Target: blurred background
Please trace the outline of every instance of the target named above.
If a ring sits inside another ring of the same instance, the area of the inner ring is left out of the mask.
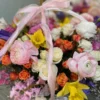
[[[3,17],[4,17],[5,21],[6,20],[9,24],[13,18],[13,17],[18,10],[19,9],[30,4],[35,4],[33,3],[38,4],[39,4],[39,1],[41,0],[0,0],[0,18]]]

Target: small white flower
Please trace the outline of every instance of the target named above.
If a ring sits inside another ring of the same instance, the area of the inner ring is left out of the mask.
[[[81,47],[85,50],[83,51],[92,51],[92,45],[90,41],[83,39],[79,42],[79,47]]]
[[[52,11],[46,11],[45,14],[47,18],[52,18],[56,20],[57,20],[56,14]]]
[[[92,37],[94,37],[94,36],[96,33],[96,28],[97,28],[95,24],[92,22],[88,22],[86,21],[82,22],[84,21],[80,22],[76,27],[76,31],[78,35],[79,34],[83,37],[88,39]]]
[[[41,50],[40,53],[40,58],[46,60],[47,56],[47,53],[49,53],[45,50]]]
[[[89,53],[98,61],[100,61],[100,51],[98,51],[94,50]]]
[[[39,76],[44,80],[48,80],[48,68],[47,63],[46,63],[42,65],[40,71],[39,72]],[[56,76],[58,71],[58,70],[56,65],[52,65],[53,71],[53,75]]]
[[[24,35],[21,37],[22,41],[26,41],[29,40],[28,36],[26,35]]]
[[[6,20],[5,22],[4,18],[0,18],[0,29],[5,29],[7,25]]]
[[[100,66],[98,64],[95,75],[93,78],[94,81],[100,81]]]
[[[55,64],[59,63],[62,59],[63,55],[63,51],[58,47],[54,47],[53,60],[53,61]]]
[[[39,58],[38,63],[34,64],[33,62],[32,67],[32,72],[40,72],[38,71],[42,68],[40,67],[46,63],[46,61],[41,59],[40,59]]]
[[[62,28],[54,28],[51,32],[51,33],[53,40],[57,40],[59,37],[60,39],[61,29]]]
[[[64,37],[69,36],[71,36],[72,35],[74,30],[74,26],[71,24],[67,24],[63,26],[62,29],[62,30]]]

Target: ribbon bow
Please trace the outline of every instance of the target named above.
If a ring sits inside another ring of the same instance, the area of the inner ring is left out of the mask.
[[[35,20],[36,16],[39,16],[37,15],[41,14],[41,27],[44,32],[44,34],[46,38],[47,45],[49,46],[48,62],[48,83],[50,88],[51,96],[51,100],[54,100],[55,90],[55,84],[56,76],[53,75],[52,64],[53,52],[53,48],[52,39],[48,25],[46,23],[45,11],[47,10],[51,10],[62,11],[70,14],[74,16],[80,18],[78,19],[83,20],[85,19],[81,16],[77,14],[72,11],[70,11],[70,10],[66,12],[65,9],[66,7],[67,9],[70,5],[70,1],[68,0],[49,0],[45,2],[41,5],[43,6],[31,5],[30,5],[26,7],[19,10],[16,15],[20,14],[21,13],[27,13],[27,15],[22,18],[18,23],[16,21],[14,17],[14,22],[16,23],[17,27],[16,31],[15,31],[6,43],[5,45],[0,52],[0,57],[1,57],[5,54],[12,44],[19,34],[20,32],[24,27],[24,26],[32,21],[32,23],[34,23],[36,19]]]

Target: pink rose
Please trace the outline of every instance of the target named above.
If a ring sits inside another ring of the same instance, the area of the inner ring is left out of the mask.
[[[79,53],[75,52],[73,56],[73,58],[69,58],[67,64],[69,66],[69,70],[72,72],[76,73],[82,78],[89,77],[93,77],[95,74],[96,70],[96,66],[98,65],[96,60],[88,53],[84,52],[85,53]]]
[[[38,51],[36,47],[34,47],[34,45],[29,41],[25,41],[25,42],[18,40],[17,39],[11,47],[10,52],[10,58],[12,62],[12,63],[16,64],[21,65],[28,63],[30,58],[34,58],[32,59],[36,58],[31,56],[35,55],[38,55]]]

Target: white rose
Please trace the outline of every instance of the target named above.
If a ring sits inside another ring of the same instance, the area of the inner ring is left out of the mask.
[[[94,81],[100,81],[100,66],[98,64],[95,75],[93,78]]]
[[[22,41],[26,41],[29,40],[28,36],[26,35],[24,35],[21,37]]]
[[[40,58],[46,60],[47,56],[47,53],[49,53],[45,50],[41,50],[40,53]]]
[[[63,51],[58,47],[54,47],[53,50],[53,61],[55,64],[59,63],[62,59],[63,55]],[[46,60],[48,52],[46,50],[42,50],[40,53],[40,58],[44,60]]]
[[[35,100],[48,100],[44,97],[42,96],[40,97],[36,97]]]
[[[32,67],[32,72],[40,72],[38,71],[42,68],[40,67],[46,63],[46,61],[45,60],[39,59],[37,63],[35,65],[33,62]]]
[[[57,40],[59,37],[60,39],[61,29],[62,28],[54,28],[51,32],[51,33],[53,40]]]
[[[5,29],[7,25],[6,20],[5,22],[4,18],[0,18],[0,29]]]
[[[88,22],[86,21],[82,22],[84,21],[80,22],[76,27],[76,31],[78,35],[79,34],[83,37],[88,39],[92,37],[94,37],[94,36],[96,33],[96,28],[97,28],[95,24],[92,22]]]
[[[53,60],[53,61],[55,64],[59,63],[62,59],[63,55],[63,51],[59,48],[58,47],[54,47]]]
[[[100,51],[98,51],[94,50],[89,53],[98,61],[100,61]]]
[[[67,24],[63,26],[62,29],[62,30],[64,37],[69,36],[71,36],[72,35],[74,30],[74,26],[71,24]]]
[[[83,51],[92,51],[93,47],[92,49],[92,45],[90,41],[83,39],[79,42],[79,47],[81,47],[85,50]]]
[[[48,68],[47,63],[46,63],[42,65],[39,72],[39,76],[44,80],[48,80]],[[53,75],[56,77],[58,70],[56,65],[52,65],[53,71]]]

